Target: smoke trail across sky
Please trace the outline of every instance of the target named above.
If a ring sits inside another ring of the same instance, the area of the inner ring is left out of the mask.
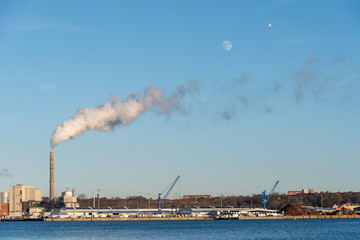
[[[72,118],[58,125],[50,140],[51,146],[54,147],[60,143],[72,138],[82,135],[87,130],[111,131],[117,126],[125,125],[136,120],[141,113],[147,112],[150,110],[154,110],[161,114],[170,116],[173,111],[178,111],[183,113],[183,110],[180,101],[186,94],[198,90],[198,83],[195,81],[190,81],[185,85],[180,85],[176,86],[175,90],[170,96],[166,98],[164,92],[159,87],[155,86],[148,87],[143,93],[131,94],[126,101],[114,96],[111,103],[106,103],[94,108],[80,108]]]
[[[10,174],[7,168],[2,168],[4,169],[0,170],[0,178],[5,177],[12,177],[12,176],[11,172]]]

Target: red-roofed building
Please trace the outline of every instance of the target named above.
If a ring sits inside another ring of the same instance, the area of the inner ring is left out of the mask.
[[[183,195],[183,199],[188,200],[196,201],[197,200],[202,199],[200,198],[207,199],[211,199],[212,196],[210,195]]]
[[[288,191],[288,195],[290,196],[301,195],[302,193],[302,191]]]

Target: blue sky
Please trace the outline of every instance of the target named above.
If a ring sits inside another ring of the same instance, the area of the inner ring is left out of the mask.
[[[304,188],[314,188],[318,191],[359,191],[358,182],[360,130],[359,126],[360,114],[360,3],[356,1],[321,0],[313,1],[105,1],[0,1],[0,102],[1,106],[0,131],[0,169],[6,169],[11,176],[0,176],[0,191],[8,191],[8,185],[18,184],[37,185],[48,196],[50,138],[58,125],[74,116],[79,108],[93,108],[110,101],[113,95],[126,100],[129,94],[142,92],[149,86],[159,86],[169,97],[177,85],[196,80],[200,89],[179,99],[187,115],[174,110],[170,116],[159,115],[154,110],[141,114],[136,121],[109,132],[89,131],[78,137],[61,143],[55,147],[55,191],[58,195],[68,187],[89,196],[98,189],[107,197],[138,195],[156,197],[178,174],[182,174],[180,187],[174,189],[173,193],[225,195],[256,194],[272,187],[276,180],[280,181],[277,191],[300,190]],[[232,45],[230,52],[223,48],[223,41],[230,41]]]

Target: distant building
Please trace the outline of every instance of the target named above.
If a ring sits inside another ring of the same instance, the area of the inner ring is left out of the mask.
[[[288,195],[291,196],[305,194],[309,194],[316,193],[315,190],[316,189],[302,189],[302,191],[288,191]]]
[[[1,203],[0,206],[0,218],[4,217],[9,215],[9,210],[8,212],[9,206],[9,204],[7,203]]]
[[[74,208],[79,207],[79,204],[77,202],[77,198],[73,195],[75,195],[74,192],[76,190],[72,189],[74,190],[68,190],[64,192],[62,192],[62,200],[65,208]]]
[[[29,215],[33,218],[38,218],[42,216],[46,211],[45,207],[30,207],[29,210]]]
[[[0,204],[3,203],[8,203],[9,202],[9,198],[8,197],[9,193],[7,192],[0,192]]]
[[[202,198],[205,199],[211,199],[212,196],[210,195],[183,195],[183,199],[188,200],[196,201]]]
[[[9,201],[8,196],[8,192],[0,192],[0,218],[3,217],[4,217],[4,215],[8,216],[8,203]]]
[[[29,204],[36,202],[40,202],[42,199],[42,191],[34,186],[27,186],[19,184],[13,186],[9,186],[9,215],[12,216],[21,216],[23,212],[24,212],[29,208]]]
[[[302,193],[302,191],[288,191],[288,195],[290,196],[301,195]]]
[[[316,193],[315,190],[316,189],[303,189],[302,192],[304,194],[309,194]]]

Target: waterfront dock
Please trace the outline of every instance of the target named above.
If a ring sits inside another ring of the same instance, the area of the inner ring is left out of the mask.
[[[103,218],[99,217],[100,218],[45,218],[44,221],[56,222],[69,221],[175,221],[198,220],[215,220],[214,218],[206,217],[169,217],[157,218],[141,217],[129,218],[131,217],[125,218],[120,217],[118,218],[111,218],[107,217]],[[232,219],[217,219],[220,220],[269,220],[282,219],[286,220],[301,219],[359,219],[360,215],[307,215],[309,216],[303,215],[305,216],[290,216],[268,217],[255,217],[241,216],[240,218]]]

